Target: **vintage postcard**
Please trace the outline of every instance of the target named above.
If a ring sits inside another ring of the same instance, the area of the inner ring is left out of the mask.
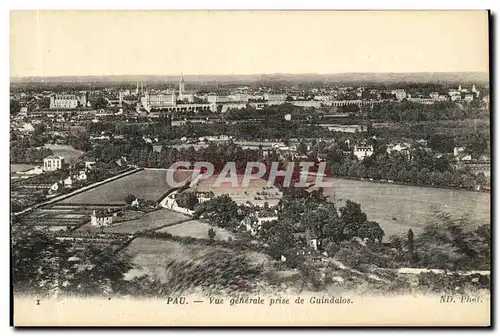
[[[12,325],[20,326],[490,326],[491,253],[490,154],[489,11],[79,11],[34,10],[10,12],[10,193]]]

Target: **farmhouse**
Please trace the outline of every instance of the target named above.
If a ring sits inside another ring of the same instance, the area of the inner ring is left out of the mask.
[[[361,160],[365,158],[365,157],[369,157],[374,153],[374,149],[373,146],[369,145],[356,145],[358,146],[354,146],[353,153],[358,159],[359,160]]]
[[[256,212],[247,216],[241,221],[241,225],[249,232],[255,236],[262,226],[262,224],[278,220],[278,217],[275,215],[268,212],[270,211],[264,211],[262,212]]]
[[[110,226],[114,221],[117,215],[116,211],[115,213],[114,213],[110,211],[98,211],[94,210],[91,216],[91,225],[94,226]]]
[[[54,155],[47,156],[49,157],[44,158],[44,170],[47,171],[53,171],[58,170],[62,168],[64,164],[64,159],[65,158]]]

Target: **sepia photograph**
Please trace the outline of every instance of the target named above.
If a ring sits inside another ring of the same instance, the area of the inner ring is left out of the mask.
[[[370,11],[296,10],[14,10],[10,12],[9,151],[11,322],[12,326],[386,326],[491,326],[491,178],[492,146],[490,72],[490,14],[488,10]]]

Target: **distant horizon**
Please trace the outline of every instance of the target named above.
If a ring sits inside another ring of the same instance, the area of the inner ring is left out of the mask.
[[[182,74],[186,82],[190,83],[215,82],[238,83],[242,85],[263,81],[273,81],[304,82],[327,81],[342,83],[360,83],[364,82],[381,83],[414,82],[414,83],[437,82],[444,82],[455,83],[464,82],[489,83],[489,72],[463,71],[465,72],[351,72],[326,74],[310,73],[273,73],[251,74]],[[10,77],[10,84],[31,84],[42,83],[47,84],[88,82],[89,83],[115,83],[119,82],[126,83],[144,82],[157,84],[162,82],[177,83],[181,77],[181,74],[164,75],[156,74],[146,74],[142,75],[79,75],[47,76]]]
[[[144,76],[167,77],[183,76],[186,77],[194,76],[201,77],[220,77],[243,76],[267,76],[280,75],[299,76],[304,75],[327,76],[350,74],[426,74],[482,74],[489,75],[489,71],[404,71],[400,72],[392,71],[369,71],[367,72],[338,72],[326,73],[304,72],[299,73],[289,72],[263,73],[236,73],[232,74],[216,73],[209,74],[193,73],[187,73],[155,74],[151,73],[137,74],[128,74],[96,75],[93,74],[89,75],[79,75],[75,74],[59,75],[41,76],[37,75],[33,76],[10,76],[11,79],[36,78],[50,78],[73,77],[139,77]]]

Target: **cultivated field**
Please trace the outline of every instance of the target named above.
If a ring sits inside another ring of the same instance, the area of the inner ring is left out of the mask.
[[[125,204],[124,200],[127,195],[132,194],[138,198],[156,201],[168,191],[172,187],[166,182],[167,170],[151,170],[147,169],[115,180],[61,201],[60,204]],[[175,171],[174,179],[181,181],[188,177],[190,173],[185,171]]]
[[[362,209],[366,212],[369,220],[377,221],[385,231],[386,236],[404,234],[411,228],[416,234],[431,220],[435,218],[434,211],[444,211],[457,218],[468,214],[471,221],[478,225],[490,223],[490,194],[467,191],[397,185],[338,179],[329,179],[333,182],[334,188],[325,189],[325,193],[329,196],[335,195],[336,200],[342,201],[349,199],[361,204]]]
[[[28,170],[33,168],[37,166],[36,165],[28,164],[10,164],[10,169],[12,173],[20,172]],[[43,165],[42,163],[41,165]]]
[[[145,214],[139,219],[113,224],[112,226],[101,229],[87,224],[78,229],[78,231],[96,231],[110,233],[122,233],[133,234],[137,232],[175,223],[185,220],[189,220],[189,217],[179,213],[166,209],[161,209],[156,211],[150,212]]]
[[[222,182],[219,187],[214,185],[219,175],[215,174],[216,175],[200,181],[196,187],[200,191],[213,191],[216,197],[223,194],[229,194],[234,201],[239,204],[243,204],[249,201],[256,205],[261,205],[266,202],[271,206],[277,204],[282,194],[276,187],[267,187],[267,180],[261,179],[251,180],[247,188],[242,186],[243,175],[237,175],[237,182],[234,187],[231,182]]]
[[[230,232],[221,228],[209,225],[209,224],[201,222],[197,220],[194,220],[171,226],[158,230],[158,232],[167,232],[175,236],[179,236],[184,237],[188,236],[201,239],[208,239],[208,231],[211,226],[215,230],[216,234],[214,239],[219,240],[228,240],[229,238],[234,239],[234,235]]]

